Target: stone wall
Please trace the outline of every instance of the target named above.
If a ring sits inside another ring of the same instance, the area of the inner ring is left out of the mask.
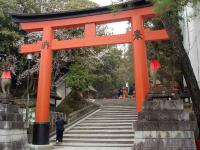
[[[22,114],[20,114],[17,106],[13,104],[4,104],[0,103],[0,150],[27,150],[27,132],[26,127],[27,125],[23,122],[23,118]]]
[[[190,114],[184,110],[183,100],[159,100],[157,99],[152,101],[145,101],[143,107],[143,112],[138,114],[138,121],[133,122],[133,127],[135,131],[135,135],[134,144],[133,150],[196,150],[195,140],[194,135],[194,128],[190,120]]]

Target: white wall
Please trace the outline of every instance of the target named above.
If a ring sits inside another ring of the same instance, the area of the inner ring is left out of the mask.
[[[192,66],[197,80],[200,87],[200,11],[198,11],[198,9],[193,8],[189,6],[185,8],[182,15],[184,19],[183,20],[181,23],[182,30],[184,39],[183,42],[185,48],[188,54],[191,61]],[[200,7],[199,8],[200,10]]]

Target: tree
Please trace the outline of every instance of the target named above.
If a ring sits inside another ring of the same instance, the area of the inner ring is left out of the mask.
[[[167,31],[169,35],[170,40],[172,44],[173,49],[176,54],[178,60],[181,60],[181,68],[186,81],[186,82],[191,94],[193,104],[193,108],[197,119],[198,127],[200,127],[200,100],[199,102],[200,92],[199,87],[192,68],[190,60],[185,49],[183,45],[183,38],[179,24],[179,22],[181,18],[180,14],[184,7],[188,5],[190,3],[194,4],[193,7],[198,4],[199,0],[181,0],[177,1],[173,0],[155,0],[154,2],[157,12],[161,14],[160,18],[163,23],[165,28]]]
[[[36,82],[34,78],[37,78],[39,63],[39,55],[37,54],[34,55],[34,59],[31,62],[31,67],[29,70],[28,68],[26,56],[18,54],[19,45],[21,45],[24,41],[27,43],[32,43],[42,39],[42,33],[31,33],[24,36],[23,33],[18,30],[18,26],[11,21],[9,14],[10,12],[29,13],[44,13],[51,12],[66,11],[74,9],[79,9],[92,7],[97,6],[96,4],[87,0],[41,0],[8,0],[9,1],[0,0],[0,17],[1,21],[0,28],[0,33],[1,37],[0,44],[0,65],[2,66],[7,61],[10,63],[14,74],[13,79],[13,88],[17,88],[17,92],[12,93],[15,94],[22,95],[25,91],[23,87],[25,80],[28,75],[31,75],[30,82],[32,86],[36,91]],[[79,55],[77,53],[69,52],[71,53],[61,51],[54,54],[53,67],[54,65],[53,77],[53,81],[57,80],[61,76],[67,72],[69,68],[69,65],[73,63]],[[66,31],[61,31],[57,33],[56,37],[77,37],[81,33],[83,33],[83,29],[69,29]],[[85,51],[90,52],[86,56],[93,53],[94,50],[88,49]],[[0,69],[0,74],[2,71],[2,67]],[[15,83],[18,83],[17,86]],[[96,50],[99,51],[99,49]]]
[[[0,0],[0,21],[1,19],[0,28],[0,65],[2,66],[5,64],[9,64],[10,66],[11,71],[13,74],[17,74],[18,72],[17,68],[15,67],[20,65],[18,61],[17,62],[17,58],[19,58],[23,59],[23,57],[17,57],[17,51],[19,44],[18,40],[21,38],[20,34],[18,31],[18,27],[12,22],[10,17],[8,13],[11,10],[17,10],[17,1],[13,0],[3,1],[5,0]],[[0,68],[0,74],[3,70],[3,67]],[[15,76],[13,76],[14,81],[15,80]]]
[[[87,89],[92,83],[94,77],[91,71],[91,69],[88,65],[84,65],[76,62],[76,63],[71,65],[69,69],[69,71],[65,79],[66,79],[67,84],[69,84],[67,85],[73,89],[71,90],[79,91],[81,92]]]
[[[100,46],[102,47],[73,49],[65,51],[65,50],[54,53],[53,60],[53,68],[52,83],[53,83],[62,76],[66,74],[66,80],[71,87],[73,89],[82,91],[83,90],[91,84],[93,73],[95,69],[97,64],[101,62],[98,56],[102,52],[107,50],[107,46]],[[41,1],[37,0],[33,0],[21,1],[19,0],[18,3],[20,12],[25,13],[41,13],[62,11],[86,8],[97,6],[96,4],[89,1],[83,0],[58,0],[50,2],[46,0]],[[27,82],[24,80],[28,75],[32,76],[30,83],[32,83],[30,87],[31,91],[35,92],[37,84],[34,83],[37,81],[33,81],[33,77],[37,78],[39,63],[39,56],[40,55],[36,54],[33,61],[31,63],[31,67],[32,68],[28,69],[26,63],[21,63],[21,71],[18,75],[18,81],[21,88],[22,84],[19,83]],[[72,28],[60,30],[56,30],[55,35],[56,39],[60,40],[67,39],[79,38],[83,37],[84,32],[84,28]],[[43,37],[41,32],[37,32],[35,33],[30,33],[25,35],[23,40],[27,43],[33,43],[39,40]],[[106,26],[98,27],[97,32],[98,35],[102,35],[106,32]],[[79,84],[75,84],[78,80]],[[27,93],[22,94],[25,96]],[[20,94],[22,93],[17,92]],[[19,87],[16,88],[19,89]]]
[[[170,86],[170,81],[177,81],[182,88],[182,77],[183,77],[179,61],[180,60],[176,59],[176,54],[173,49],[170,41],[149,41],[151,42],[146,42],[148,60],[152,59],[153,58],[151,57],[156,55],[161,64],[161,67],[158,72],[158,79],[166,86]],[[144,23],[145,28],[149,28],[152,30],[159,30],[164,28],[162,21],[161,22],[160,17],[154,17],[156,18],[151,18],[145,19],[145,25]]]
[[[183,77],[181,69],[179,60],[177,58],[176,60],[176,55],[174,52],[170,42],[168,41],[161,41],[157,42],[146,42],[148,60],[149,60],[156,54],[161,65],[161,67],[158,72],[158,78],[164,86],[171,86],[170,83],[170,81],[176,81],[179,83],[180,87],[183,87],[182,80],[183,82]]]
[[[101,63],[98,63],[95,68],[96,68],[93,72],[95,76],[95,80],[93,82],[94,87],[96,88],[99,94],[98,96],[103,98],[106,97],[110,98],[113,94],[113,92],[114,88],[118,87],[118,77],[119,75],[117,70],[118,70],[122,61],[122,51],[117,48],[118,47],[112,46],[108,46],[107,49],[100,54],[99,58],[101,61]]]

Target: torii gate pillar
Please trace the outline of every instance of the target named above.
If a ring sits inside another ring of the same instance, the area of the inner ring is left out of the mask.
[[[40,64],[39,75],[38,90],[36,106],[36,115],[35,122],[33,128],[33,144],[38,145],[48,144],[49,142],[49,121],[50,93],[51,84],[52,64],[52,56],[53,52],[51,46],[52,48],[52,41],[54,37],[52,28],[50,27],[46,27],[44,28],[43,29],[43,37],[42,41],[43,43],[41,53]]]
[[[135,81],[136,99],[136,108],[138,112],[141,112],[142,110],[143,102],[147,93],[148,93],[149,89],[148,69],[147,64],[147,58],[145,45],[144,34],[143,20],[142,16],[136,15],[138,16],[133,16],[131,19],[132,27],[133,37],[132,46],[133,44],[133,57],[134,63],[133,61],[134,67],[134,75]],[[138,36],[133,34],[137,34],[140,33],[139,37],[135,37]]]

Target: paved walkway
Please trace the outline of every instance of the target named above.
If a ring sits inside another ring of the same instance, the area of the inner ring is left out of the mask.
[[[53,145],[55,150],[131,150],[133,145],[134,132],[132,128],[132,124],[133,120],[137,120],[137,114],[135,108],[135,106],[133,102],[129,100],[98,100],[99,104],[103,105],[103,107],[85,118],[81,120],[71,128],[65,130],[63,141],[62,144]],[[51,140],[52,143],[55,143],[55,136]]]

